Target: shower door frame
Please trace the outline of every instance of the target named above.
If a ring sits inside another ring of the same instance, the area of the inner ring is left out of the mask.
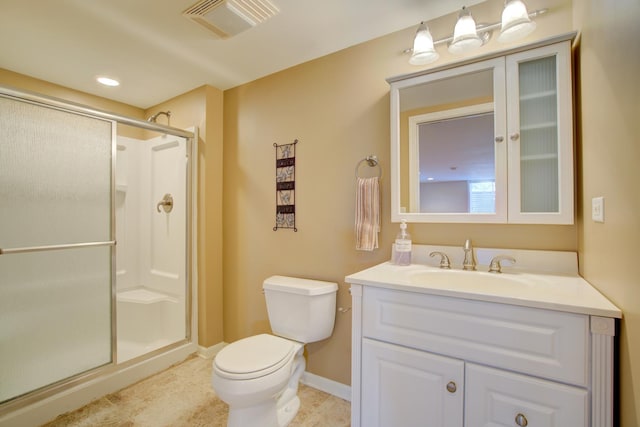
[[[29,103],[73,114],[83,115],[87,117],[112,122],[111,147],[111,185],[110,198],[111,220],[110,241],[23,248],[0,250],[0,257],[15,253],[64,249],[74,247],[111,246],[111,362],[105,364],[34,390],[0,404],[0,417],[11,412],[50,397],[105,374],[117,373],[120,368],[129,366],[187,343],[197,344],[197,320],[193,318],[196,292],[194,288],[195,284],[196,257],[193,245],[195,228],[197,221],[194,204],[197,179],[193,176],[196,171],[198,130],[195,126],[192,132],[92,108],[76,103],[0,84],[0,97]],[[185,138],[187,159],[186,174],[186,200],[185,279],[185,338],[122,363],[118,363],[117,356],[116,251],[115,197],[116,187],[115,177],[116,171],[117,123],[169,135]]]

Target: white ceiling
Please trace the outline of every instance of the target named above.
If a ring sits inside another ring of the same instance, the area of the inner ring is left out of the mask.
[[[374,38],[416,25],[422,20],[430,20],[484,0],[272,0],[281,12],[266,22],[226,40],[218,39],[201,27],[182,16],[183,11],[194,4],[197,0],[0,0],[0,67],[26,75],[142,108],[146,108],[206,84],[224,90]],[[119,78],[121,86],[114,88],[102,87],[94,81],[99,74]]]

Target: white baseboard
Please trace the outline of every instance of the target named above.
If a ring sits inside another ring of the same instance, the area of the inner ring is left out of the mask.
[[[305,371],[300,381],[304,384],[335,396],[348,401],[351,401],[351,387],[347,385],[322,377],[309,372]]]
[[[225,342],[221,342],[219,343],[214,345],[210,347],[208,347],[198,346],[198,350],[197,352],[198,356],[199,356],[206,359],[213,359],[213,357],[224,347],[229,344]]]

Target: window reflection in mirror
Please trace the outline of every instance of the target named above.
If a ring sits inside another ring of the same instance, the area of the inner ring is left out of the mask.
[[[428,82],[399,90],[400,108],[400,193],[401,211],[415,213],[495,213],[495,168],[493,96],[493,69],[487,69],[479,71]]]
[[[410,204],[412,212],[439,213],[495,213],[495,158],[493,138],[494,130],[493,104],[489,103],[412,117],[409,120],[409,125],[415,129],[410,132],[409,144],[411,153],[411,168],[417,172],[410,175]]]

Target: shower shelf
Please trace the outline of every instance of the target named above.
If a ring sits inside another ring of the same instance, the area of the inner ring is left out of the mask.
[[[178,302],[176,298],[171,297],[165,294],[155,291],[143,288],[138,288],[119,292],[117,293],[117,302],[126,302],[142,304],[149,304],[166,301],[169,302]]]
[[[116,184],[116,191],[121,192],[127,192],[128,187],[127,184]]]

